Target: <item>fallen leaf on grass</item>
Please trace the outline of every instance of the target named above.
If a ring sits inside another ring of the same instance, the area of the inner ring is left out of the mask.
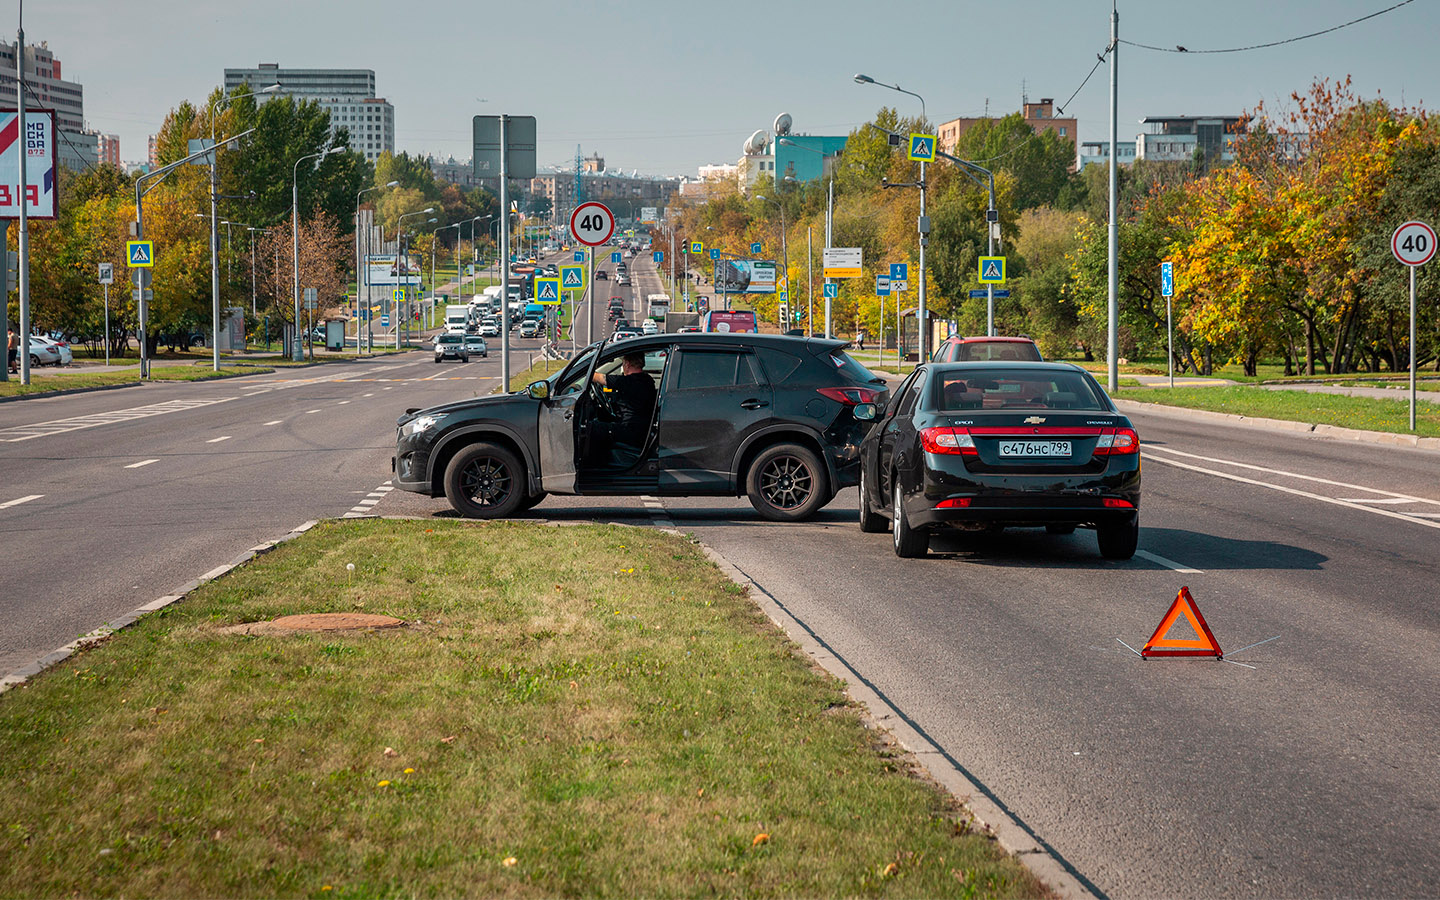
[[[440,739],[441,743],[449,744],[454,742],[458,736],[452,735]]]
[[[705,792],[704,788],[700,788],[697,792],[697,797],[703,797]]]
[[[391,747],[388,746],[384,748],[383,754],[384,756],[390,758],[396,757],[400,754]]]
[[[377,787],[383,788],[388,786],[392,783],[388,780],[382,780],[377,783]]]
[[[507,858],[503,860],[503,865],[506,867],[511,867],[515,866],[518,862],[517,858],[512,856]]]
[[[263,738],[258,738],[252,741],[252,742],[257,744],[261,744],[265,743]]]
[[[752,846],[758,846],[769,842],[771,836],[767,833],[758,833],[752,841]]]
[[[890,877],[894,875],[898,872],[898,864],[894,862],[889,862],[882,871],[882,877]]]

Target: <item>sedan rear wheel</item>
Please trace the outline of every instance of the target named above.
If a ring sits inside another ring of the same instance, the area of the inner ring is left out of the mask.
[[[464,448],[450,461],[445,474],[445,491],[447,499],[455,510],[465,517],[489,519],[509,516],[519,509],[525,498],[523,466],[513,453],[498,445],[482,442]]]
[[[859,498],[858,505],[860,530],[865,533],[882,533],[887,529],[883,516],[872,511],[870,507],[869,485],[865,473],[865,469],[862,461],[859,489]]]
[[[1132,558],[1137,548],[1139,531],[1138,514],[1123,522],[1102,524],[1096,527],[1098,545],[1102,556],[1107,559],[1124,560]]]
[[[923,558],[928,554],[929,536],[926,531],[911,528],[904,512],[901,489],[898,477],[893,477],[892,481],[893,485],[892,534],[895,553],[900,558]]]
[[[813,452],[800,445],[786,443],[768,448],[756,458],[747,475],[747,495],[754,508],[763,516],[774,521],[796,521],[808,518],[831,498],[823,465]]]

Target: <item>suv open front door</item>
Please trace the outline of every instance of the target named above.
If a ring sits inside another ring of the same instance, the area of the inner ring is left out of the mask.
[[[538,415],[538,431],[542,488],[549,493],[571,494],[575,492],[577,455],[576,448],[576,424],[577,406],[586,395],[604,344],[604,340],[573,362],[555,383],[554,394],[539,404]]]

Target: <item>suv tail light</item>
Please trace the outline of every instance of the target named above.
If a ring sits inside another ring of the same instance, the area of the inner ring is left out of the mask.
[[[854,406],[859,404],[876,402],[881,392],[872,389],[856,387],[845,388],[829,387],[817,388],[819,393],[846,406]]]
[[[1139,442],[1137,433],[1132,429],[1127,428],[1107,429],[1101,433],[1094,451],[1094,455],[1099,456],[1135,454],[1139,452]]]
[[[973,438],[965,428],[931,427],[920,430],[923,450],[928,453],[971,456],[979,454]]]

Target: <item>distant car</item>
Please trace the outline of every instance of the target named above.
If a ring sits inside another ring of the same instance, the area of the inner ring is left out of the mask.
[[[68,342],[62,339],[58,339],[42,335],[35,335],[34,340],[43,341],[54,349],[59,354],[59,360],[58,365],[67,366],[71,364],[73,360],[73,356],[71,348]]]
[[[62,356],[61,349],[55,341],[36,335],[30,335],[29,344],[30,366],[39,367],[46,365],[60,366],[69,363]],[[68,346],[64,353],[69,354]]]
[[[540,320],[534,319],[526,319],[521,323],[520,330],[520,336],[523,338],[533,338],[539,335],[543,328],[543,324]]]
[[[968,337],[952,336],[941,343],[932,355],[931,362],[1001,361],[1042,361],[1043,357],[1034,341],[1025,337],[1006,337],[992,336]]]
[[[480,324],[479,334],[484,337],[496,337],[500,336],[501,330],[500,320],[496,317],[489,317]]]
[[[615,280],[617,285],[627,285],[631,284],[630,277],[625,273],[618,273]]]
[[[687,325],[678,329],[677,333],[697,333],[701,332],[700,327],[695,325]]]
[[[457,359],[462,362],[468,362],[469,357],[465,342],[465,337],[457,334],[442,334],[435,337],[434,352],[434,361],[438,364],[447,359]]]
[[[644,319],[641,325],[641,332],[646,335],[651,335],[656,334],[660,331],[658,324],[652,319]]]
[[[922,364],[897,388],[887,408],[856,409],[856,416],[874,421],[860,447],[859,527],[865,532],[891,531],[895,554],[905,558],[926,556],[931,532],[943,528],[995,532],[1007,527],[1043,527],[1052,534],[1069,534],[1079,526],[1095,528],[1101,554],[1107,559],[1129,559],[1138,548],[1141,472],[1140,440],[1134,427],[1087,372],[1073,364],[1050,362],[972,362]]]
[[[639,330],[629,327],[617,328],[612,335],[612,340],[617,341],[640,337],[641,333]]]
[[[596,281],[603,280],[608,280],[609,276],[605,270],[597,270],[594,277]]]
[[[464,346],[467,354],[474,355],[484,358],[488,358],[488,347],[483,337],[478,335],[467,335],[464,340]]]

